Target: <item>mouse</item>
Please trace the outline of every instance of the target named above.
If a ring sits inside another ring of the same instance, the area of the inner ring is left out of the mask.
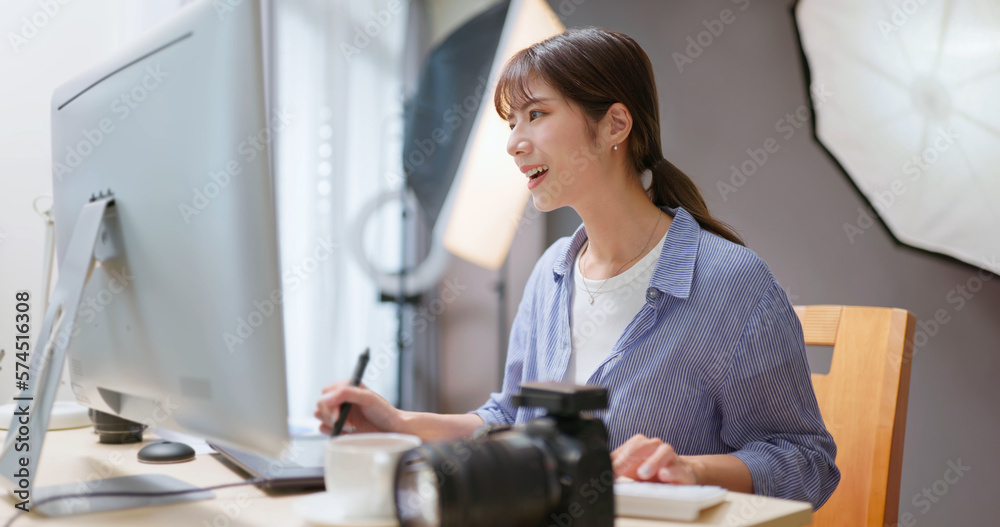
[[[150,444],[137,451],[137,455],[140,462],[157,464],[164,463],[177,463],[189,461],[195,458],[195,450],[190,446],[184,443],[169,441],[162,441]]]

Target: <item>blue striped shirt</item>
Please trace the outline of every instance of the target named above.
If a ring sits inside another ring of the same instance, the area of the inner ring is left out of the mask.
[[[609,398],[609,408],[595,413],[608,428],[610,449],[615,449],[635,434],[657,437],[672,445],[679,455],[733,454],[744,462],[752,473],[754,493],[811,502],[816,509],[829,498],[841,478],[835,463],[836,445],[824,425],[811,383],[801,325],[784,292],[762,259],[750,250],[705,231],[684,208],[663,209],[674,217],[645,294],[646,301],[587,383],[606,387]],[[512,327],[502,390],[475,411],[486,423],[523,423],[545,413],[542,409],[513,407],[511,399],[523,381],[562,381],[566,372],[571,351],[570,304],[575,257],[587,239],[583,225],[571,237],[559,239],[541,256],[528,281]]]

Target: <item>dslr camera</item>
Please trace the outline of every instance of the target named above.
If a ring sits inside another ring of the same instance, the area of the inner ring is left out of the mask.
[[[402,527],[498,527],[503,526],[536,527],[612,527],[614,522],[613,474],[607,443],[607,433],[602,421],[581,412],[607,408],[607,392],[603,387],[553,383],[524,383],[514,401],[517,406],[543,408],[548,413],[519,427],[485,428],[471,438],[448,442],[427,443],[404,454],[398,463],[395,479],[395,500],[398,519]]]

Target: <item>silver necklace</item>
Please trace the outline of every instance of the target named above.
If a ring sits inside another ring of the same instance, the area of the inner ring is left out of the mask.
[[[593,306],[595,299],[595,295],[599,293],[608,280],[612,277],[617,276],[620,271],[627,265],[634,261],[645,252],[647,247],[656,231],[661,218],[662,214],[658,213],[656,223],[646,242],[640,252],[634,257],[620,266],[611,276],[603,281],[596,291],[591,292],[586,282],[585,262],[581,255],[580,262],[581,274],[583,284],[589,296],[589,304]],[[590,242],[588,241],[587,246],[584,248],[584,252],[588,251]]]

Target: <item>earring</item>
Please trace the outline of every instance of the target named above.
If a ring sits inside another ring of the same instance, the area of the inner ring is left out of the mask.
[[[613,150],[617,151],[618,149],[617,140],[615,140],[615,146],[614,144]]]

